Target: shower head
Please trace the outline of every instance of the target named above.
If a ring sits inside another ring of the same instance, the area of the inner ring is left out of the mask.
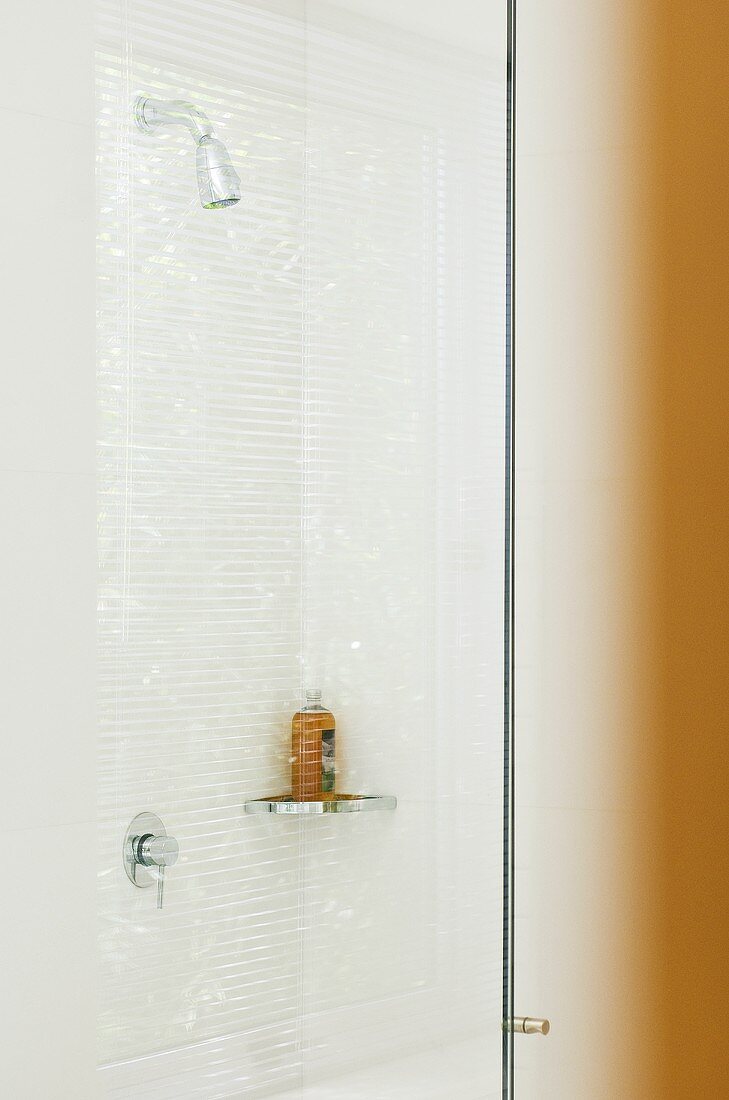
[[[197,178],[200,199],[204,209],[218,209],[233,205],[240,200],[240,180],[232,164],[227,148],[214,134],[212,125],[206,115],[192,104],[175,100],[164,101],[141,96],[135,101],[134,112],[136,124],[143,132],[150,133],[164,125],[184,125],[190,132],[196,144]]]
[[[198,188],[202,205],[206,209],[216,209],[233,205],[240,200],[240,180],[231,162],[227,149],[221,141],[211,136],[204,136],[198,143],[196,152]]]

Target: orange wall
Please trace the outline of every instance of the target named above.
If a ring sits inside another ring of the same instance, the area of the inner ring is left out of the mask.
[[[729,1097],[729,705],[729,3],[725,0],[519,0],[518,323],[517,426],[517,600],[517,993],[524,1011],[553,1016],[550,1040],[517,1047],[520,1092],[542,1100],[722,1100]]]
[[[729,1096],[729,1045],[726,1028],[729,987],[729,364],[729,6],[725,0],[662,0],[659,29],[660,46],[656,204],[654,256],[659,278],[655,378],[655,416],[659,432],[658,493],[660,520],[657,530],[658,596],[657,629],[660,705],[656,736],[660,750],[657,780],[662,846],[660,903],[654,921],[660,966],[655,1004],[662,1039],[662,1097],[718,1098]]]

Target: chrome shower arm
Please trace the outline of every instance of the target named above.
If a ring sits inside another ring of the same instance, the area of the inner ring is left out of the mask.
[[[161,100],[139,95],[135,103],[135,119],[139,129],[150,133],[162,125],[184,125],[188,130],[197,144],[202,138],[213,136],[213,126],[205,113],[193,104],[180,100]]]
[[[191,133],[196,146],[196,163],[198,188],[201,203],[205,209],[222,209],[236,204],[240,199],[240,179],[233,166],[228,150],[221,140],[215,137],[212,124],[203,111],[192,104],[181,100],[162,100],[140,95],[134,102],[134,116],[137,127],[145,133],[150,133],[166,125],[182,125]]]

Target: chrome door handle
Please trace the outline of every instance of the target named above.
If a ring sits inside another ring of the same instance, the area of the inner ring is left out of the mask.
[[[505,1025],[504,1030],[513,1032],[517,1034],[535,1034],[548,1035],[550,1030],[550,1023],[548,1019],[525,1017],[514,1017],[509,1021],[505,1021]]]

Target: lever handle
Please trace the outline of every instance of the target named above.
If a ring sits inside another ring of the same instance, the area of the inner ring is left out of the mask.
[[[161,865],[158,869],[157,876],[158,874],[157,883],[157,909],[160,910],[163,908],[164,880],[164,874],[165,866]]]

